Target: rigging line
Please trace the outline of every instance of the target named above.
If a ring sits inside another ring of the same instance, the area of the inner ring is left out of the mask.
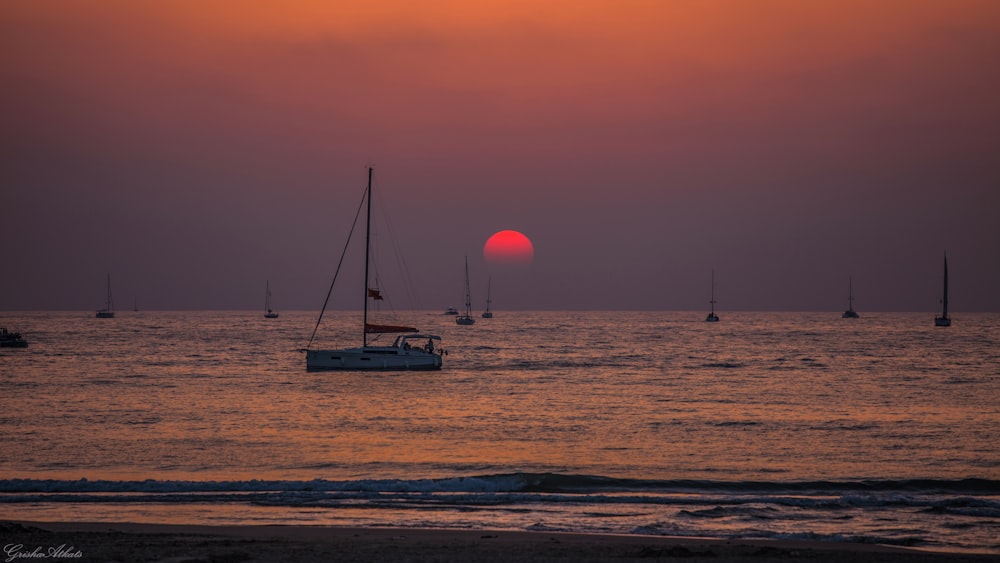
[[[372,220],[373,230],[372,251],[376,282],[379,287],[386,290],[383,295],[383,301],[378,311],[388,313],[393,319],[398,320],[399,316],[391,295],[398,293],[392,288],[386,289],[382,272],[380,259],[385,253],[383,246],[388,245],[388,249],[396,259],[396,268],[406,294],[412,297],[412,290],[407,277],[408,273],[399,267],[398,252],[398,238],[393,231],[390,215],[386,210],[390,207],[385,201],[380,190],[373,190],[373,197],[379,200],[376,213]],[[410,301],[411,305],[414,301],[411,297]],[[384,307],[388,311],[381,311]],[[374,178],[373,183],[378,181]]]
[[[382,217],[384,221],[389,238],[390,246],[395,262],[396,268],[399,272],[405,293],[411,308],[416,309],[420,309],[420,304],[413,290],[414,285],[411,273],[405,260],[405,256],[400,247],[400,237],[396,236],[388,213],[383,213]],[[382,202],[380,198],[380,209],[388,209],[388,206]],[[380,197],[380,193],[375,196]]]
[[[330,298],[337,278],[339,274],[353,234],[354,233],[367,193],[362,198],[355,216],[353,224],[348,236],[334,275],[323,305],[318,318],[307,345],[306,350],[310,349]]]

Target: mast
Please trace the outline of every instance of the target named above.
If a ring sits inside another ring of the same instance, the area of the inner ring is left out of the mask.
[[[852,279],[853,278],[849,277],[849,310],[853,310],[853,290]]]
[[[113,302],[110,283],[110,275],[108,272],[107,277],[107,289],[106,306],[106,310],[113,311]]]
[[[714,270],[713,268],[711,279],[711,298],[710,302],[711,306],[711,313],[714,317],[714,306],[716,302],[714,295]]]
[[[944,271],[943,298],[942,302],[943,304],[942,317],[947,319],[948,303],[948,277],[947,258],[945,252],[944,259]]]
[[[488,278],[488,290],[486,304],[486,310],[488,313],[491,309],[491,278],[492,277]]]
[[[362,329],[363,335],[363,347],[367,346],[367,333],[369,274],[370,237],[371,211],[371,202],[372,180],[373,168],[369,166],[368,173],[368,182],[366,195],[367,201],[367,214],[366,235],[365,258],[365,275],[363,293],[364,304],[363,323]]]
[[[469,279],[468,260],[466,255],[465,260],[465,276],[466,294],[465,309],[465,313],[467,317],[471,317],[471,297],[469,283]]]

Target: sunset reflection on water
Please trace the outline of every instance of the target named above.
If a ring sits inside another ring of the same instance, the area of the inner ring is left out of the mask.
[[[148,313],[123,316],[94,335],[86,328],[94,322],[76,314],[48,314],[31,318],[32,347],[17,354],[4,352],[5,475],[42,475],[54,478],[274,479],[422,477],[502,471],[559,472],[651,478],[810,479],[997,476],[998,454],[986,445],[998,426],[996,360],[997,316],[977,314],[947,333],[933,330],[921,315],[887,314],[853,322],[822,314],[728,314],[726,322],[711,326],[686,313],[507,313],[468,332],[456,329],[437,313],[419,313],[422,330],[443,333],[448,354],[441,373],[306,373],[300,348],[313,315],[286,312],[277,323],[246,313]],[[325,338],[353,346],[352,314],[337,314]]]

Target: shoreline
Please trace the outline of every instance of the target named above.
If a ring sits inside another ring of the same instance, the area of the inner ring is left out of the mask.
[[[0,545],[4,550],[1,561],[29,561],[33,551],[49,561],[136,561],[188,563],[276,561],[313,562],[421,561],[485,563],[563,561],[583,562],[616,561],[710,561],[715,563],[784,561],[839,562],[855,561],[980,563],[997,560],[998,555],[931,551],[885,545],[798,540],[748,539],[735,540],[703,538],[531,531],[466,530],[415,528],[375,528],[293,525],[206,525],[87,522],[52,522],[0,521]]]

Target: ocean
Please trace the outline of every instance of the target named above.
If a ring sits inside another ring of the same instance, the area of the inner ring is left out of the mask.
[[[464,328],[437,310],[403,314],[402,320],[443,337],[444,369],[436,372],[363,373],[306,371],[303,351],[316,320],[315,312],[282,312],[279,319],[264,319],[262,312],[118,312],[116,319],[95,319],[93,312],[3,312],[0,324],[27,337],[29,348],[0,350],[0,520],[376,526],[565,531],[731,538],[799,538],[1000,554],[1000,314],[955,313],[952,328],[934,328],[933,313],[866,313],[854,321],[832,313],[720,312],[720,323],[704,323],[704,312],[502,312]],[[354,347],[360,343],[360,312],[327,311],[314,347]]]

